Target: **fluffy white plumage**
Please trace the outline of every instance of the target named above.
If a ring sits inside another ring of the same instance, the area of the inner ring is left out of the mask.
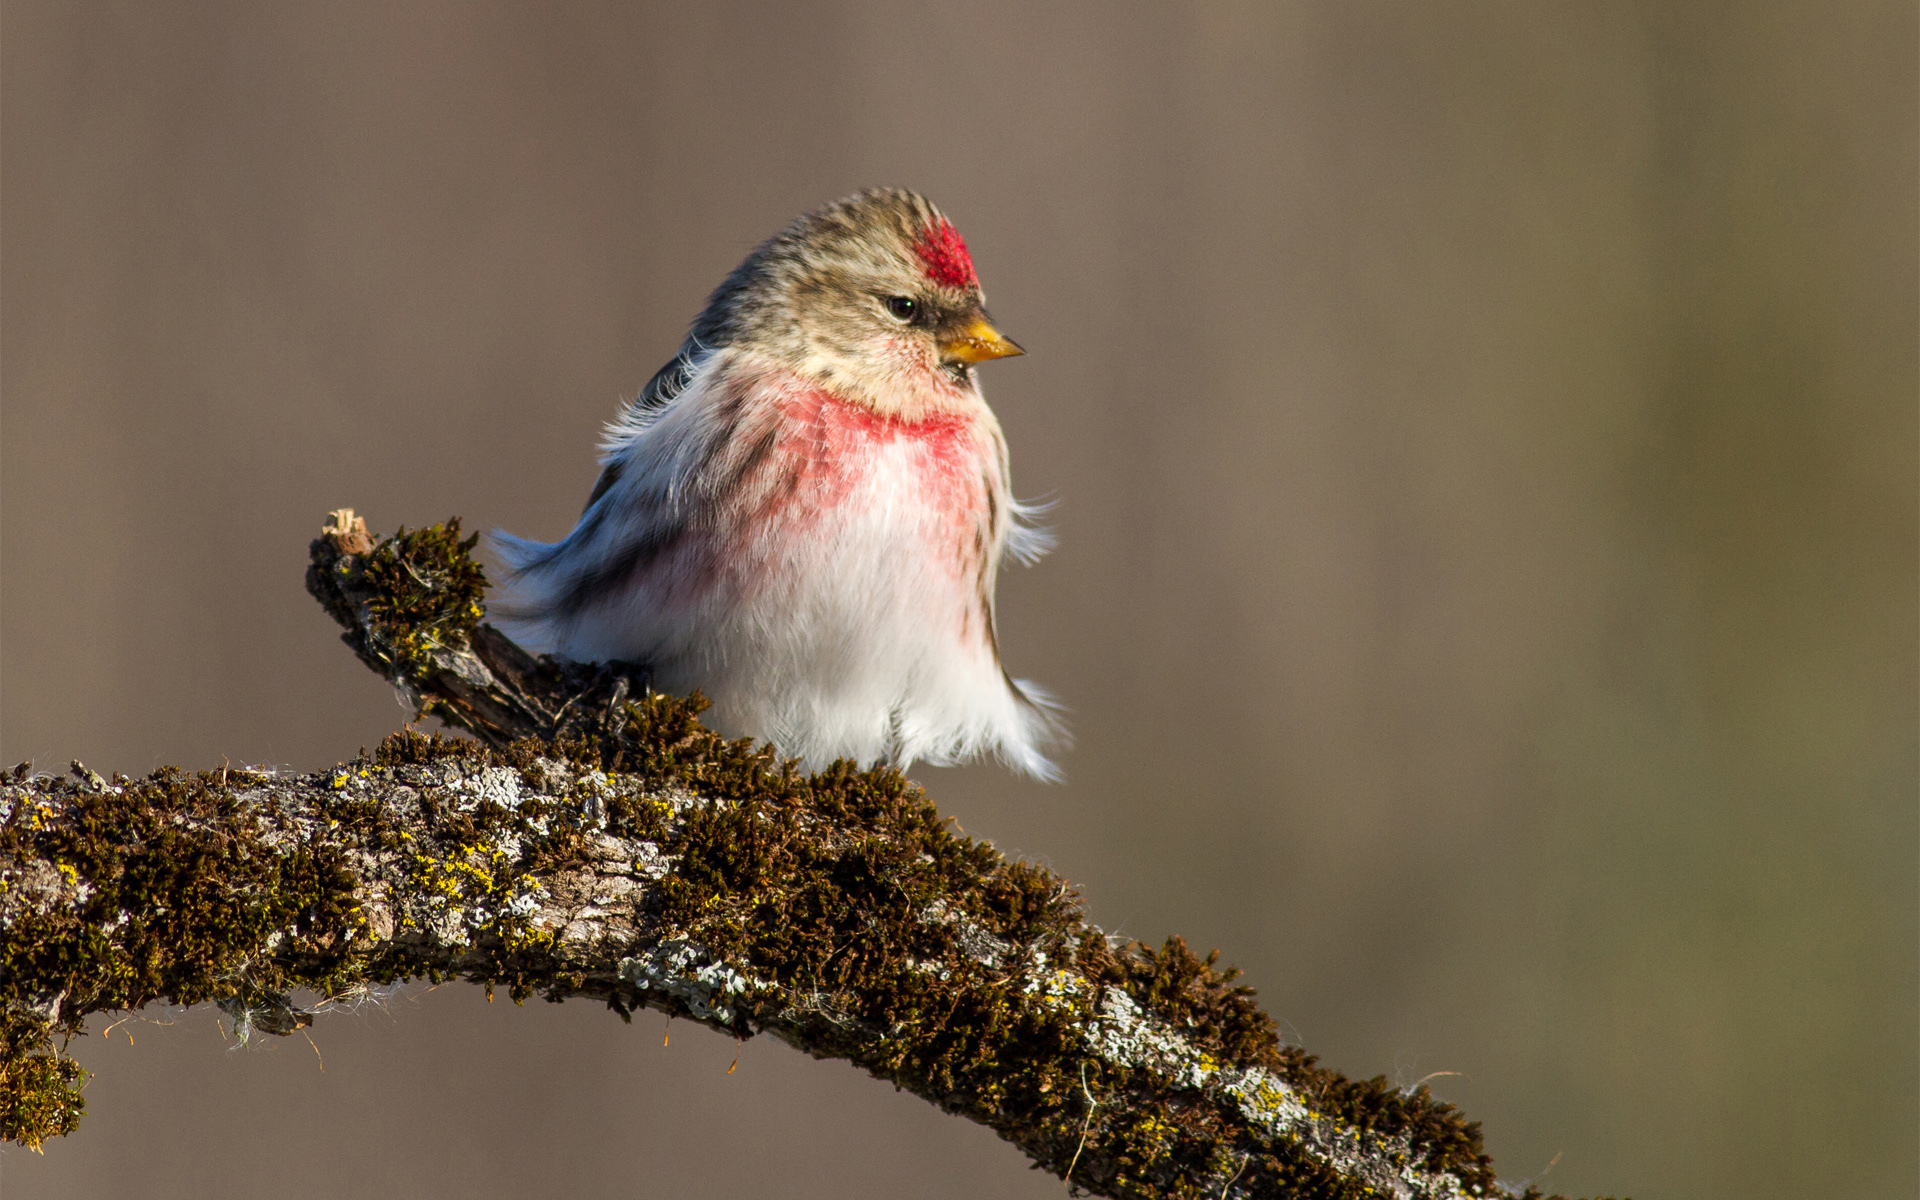
[[[622,660],[647,664],[663,691],[702,690],[713,703],[708,722],[727,734],[760,736],[816,769],[835,759],[948,764],[989,753],[1038,778],[1056,774],[1042,748],[1057,735],[1053,701],[1034,684],[1011,679],[999,663],[991,602],[1001,556],[1035,559],[1048,547],[1008,488],[1004,441],[997,421],[968,381],[940,415],[915,421],[879,416],[750,351],[730,348],[697,353],[682,365],[685,386],[662,407],[634,406],[609,427],[602,458],[613,477],[566,540],[548,545],[496,533],[495,550],[509,570],[495,609],[506,632],[527,648],[584,661]]]

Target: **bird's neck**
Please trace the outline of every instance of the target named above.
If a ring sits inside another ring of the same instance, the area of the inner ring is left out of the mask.
[[[793,362],[770,361],[756,366],[786,373],[805,385],[886,420],[913,423],[975,416],[986,409],[971,376],[957,377],[944,369],[919,345],[903,339],[864,349],[857,360],[826,349],[814,350]]]

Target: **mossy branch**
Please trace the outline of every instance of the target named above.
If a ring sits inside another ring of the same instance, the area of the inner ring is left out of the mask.
[[[1159,949],[1116,943],[1084,919],[1071,887],[1054,875],[952,831],[919,788],[891,769],[802,772],[748,742],[723,740],[698,724],[701,702],[651,693],[637,667],[584,667],[528,655],[482,621],[485,580],[455,522],[377,542],[346,512],[314,544],[309,584],[364,660],[432,713],[480,741],[395,733],[371,756],[316,774],[165,769],[140,781],[14,771],[0,783],[0,1135],[32,1145],[76,1127],[84,1074],[63,1049],[92,1013],[216,1000],[242,1034],[292,1032],[325,1008],[402,979],[464,979],[554,1001],[590,996],[625,1014],[653,1007],[743,1038],[767,1032],[817,1057],[839,1057],[1002,1134],[1041,1166],[1093,1194],[1132,1197],[1525,1196],[1496,1184],[1476,1126],[1420,1089],[1346,1080],[1280,1040],[1248,990],[1175,938]]]

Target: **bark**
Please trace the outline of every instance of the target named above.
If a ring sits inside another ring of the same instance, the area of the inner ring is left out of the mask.
[[[152,1003],[219,1002],[241,1035],[291,1033],[329,1007],[396,980],[459,978],[553,1000],[588,996],[623,1012],[658,1009],[742,1037],[769,1033],[817,1057],[844,1058],[950,1111],[984,1123],[1080,1190],[1115,1197],[1535,1196],[1496,1183],[1475,1126],[1425,1092],[1345,1079],[1279,1039],[1249,991],[1175,939],[1157,949],[1115,942],[1087,922],[1066,882],[953,831],[918,787],[890,769],[800,772],[747,742],[727,742],[698,725],[700,702],[653,694],[637,666],[586,667],[528,655],[482,621],[485,580],[454,523],[376,542],[345,512],[314,543],[309,585],[360,657],[429,712],[478,740],[394,734],[374,754],[318,774],[164,770],[143,780],[103,779],[78,764],[64,777],[17,768],[0,788],[0,1015],[0,1133],[31,1145],[74,1128],[83,1074],[63,1049],[89,1015]]]

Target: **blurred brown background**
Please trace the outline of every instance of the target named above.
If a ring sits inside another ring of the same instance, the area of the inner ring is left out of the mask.
[[[139,773],[164,763],[329,766],[404,719],[301,586],[307,544],[329,507],[355,505],[381,530],[449,516],[545,537],[564,533],[591,483],[597,427],[670,354],[706,292],[749,247],[804,208],[881,181],[926,190],[969,237],[1000,323],[1033,353],[985,372],[1024,494],[1057,497],[1058,553],[1002,585],[1008,659],[1071,703],[1078,740],[1064,787],[1029,785],[992,766],[923,775],[966,829],[1072,877],[1108,929],[1224,947],[1293,1037],[1348,1074],[1423,1078],[1483,1122],[1501,1174],[1570,1192],[1662,1197],[1912,1197],[1916,1183],[1916,42],[1912,4],[661,4],[9,4],[4,5],[2,756]],[[854,1072],[766,1043],[727,1039],[575,1005],[514,1007],[452,985],[231,1054],[207,1009],[131,1023],[77,1047],[97,1073],[83,1130],[39,1156],[0,1151],[6,1198],[101,1196],[1057,1196],[991,1135]]]

